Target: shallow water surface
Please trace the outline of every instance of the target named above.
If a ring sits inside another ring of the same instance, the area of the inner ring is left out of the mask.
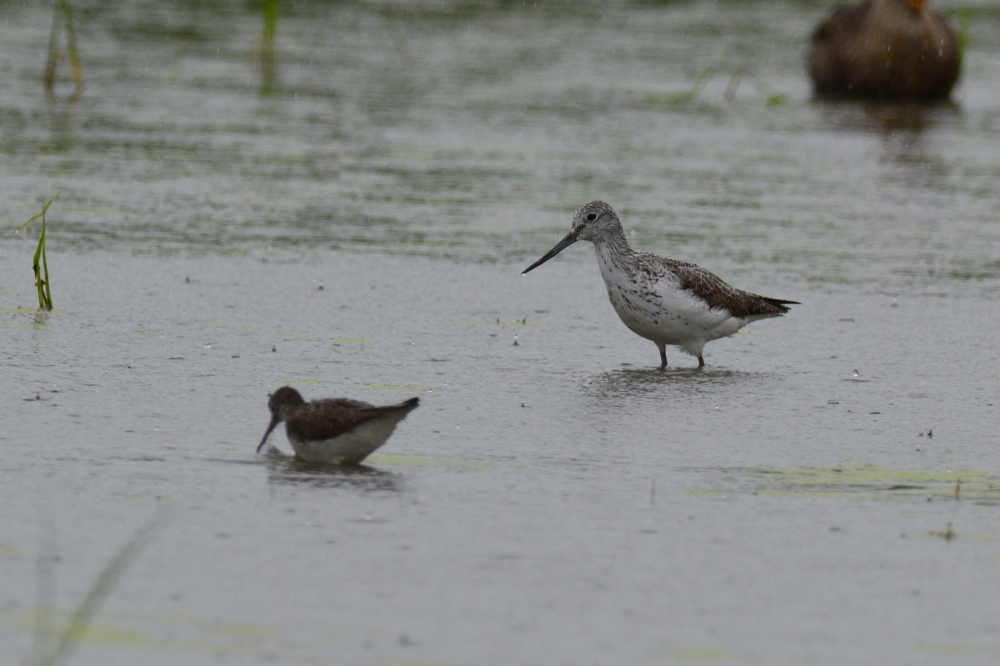
[[[1000,173],[1000,13],[990,4],[940,2],[951,20],[969,16],[969,47],[953,103],[927,108],[814,102],[802,67],[806,36],[828,7],[818,2],[627,3],[596,6],[349,3],[281,4],[275,92],[264,95],[255,57],[262,18],[246,3],[74,4],[86,86],[77,104],[64,68],[53,100],[40,86],[52,8],[34,5],[1,7],[0,216],[11,231],[57,193],[46,228],[54,312],[37,313],[30,266],[39,229],[0,239],[0,387],[0,596],[0,664],[23,664],[37,640],[36,613],[51,606],[55,629],[64,626],[102,570],[136,530],[158,516],[162,521],[107,597],[70,662],[83,664],[332,663],[356,664],[995,663],[1000,654],[1000,460],[998,456],[1000,227],[995,184]],[[655,346],[624,329],[611,308],[589,245],[580,242],[526,277],[519,273],[566,234],[575,207],[598,197],[616,206],[633,246],[698,262],[743,289],[802,302],[783,318],[759,322],[705,349],[707,368],[673,348],[662,372]],[[309,398],[344,396],[385,404],[420,395],[421,405],[362,467],[342,469],[296,462],[280,428],[265,454],[253,455],[268,422],[267,393],[289,383]]]

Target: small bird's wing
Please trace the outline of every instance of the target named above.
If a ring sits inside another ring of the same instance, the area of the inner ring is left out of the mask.
[[[642,269],[660,279],[675,279],[682,288],[690,291],[706,302],[711,309],[721,308],[727,310],[733,317],[745,318],[753,316],[776,316],[789,311],[787,306],[798,302],[770,298],[744,291],[733,287],[714,274],[692,263],[665,257],[661,257],[647,253],[638,253],[637,258]]]
[[[412,398],[397,405],[383,406],[374,406],[365,402],[342,398],[319,400],[306,404],[296,412],[294,416],[288,420],[287,427],[301,439],[319,440],[330,439],[350,432],[366,422],[400,411],[407,413],[418,406],[419,398]]]
[[[369,406],[358,411],[355,416],[359,425],[365,421],[396,415],[398,420],[402,420],[411,411],[419,405],[419,398],[415,397],[394,405],[378,406]]]
[[[302,406],[285,424],[288,429],[297,433],[300,438],[316,440],[329,439],[350,432],[366,419],[359,419],[359,415],[374,407],[365,402],[341,398],[312,401]]]
[[[419,398],[414,397],[395,405],[384,407],[384,409],[398,410],[408,412],[419,406]]]

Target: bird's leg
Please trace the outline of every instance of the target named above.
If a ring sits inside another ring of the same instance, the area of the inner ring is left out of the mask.
[[[667,359],[665,349],[665,344],[663,345],[658,345],[658,349],[660,354],[661,361],[661,365],[659,369],[665,370],[667,366]]]
[[[700,369],[705,367],[705,363],[703,357],[701,353],[699,353],[698,356],[699,365],[698,368]]]

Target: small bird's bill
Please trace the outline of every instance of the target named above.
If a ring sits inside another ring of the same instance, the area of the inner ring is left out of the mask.
[[[261,449],[264,445],[269,435],[280,422],[279,418],[272,418],[272,419],[260,443],[257,448],[256,453],[259,454]]]
[[[524,270],[522,276],[535,268],[546,262],[574,243],[578,240],[575,232],[571,232],[559,242],[548,252],[537,261]]]

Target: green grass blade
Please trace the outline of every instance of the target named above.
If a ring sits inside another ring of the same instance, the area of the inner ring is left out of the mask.
[[[277,69],[274,45],[279,17],[279,0],[262,0],[263,28],[260,42],[261,86],[261,94],[267,96],[274,92],[277,81]]]
[[[44,83],[46,90],[51,91],[54,86],[59,58],[58,47],[58,40],[60,21],[59,7],[55,5],[48,52],[48,57],[44,79]]]
[[[58,193],[43,206],[42,211],[17,228],[14,233],[17,233],[26,229],[36,220],[40,217],[42,221],[42,230],[33,260],[33,268],[36,287],[38,292],[39,308],[51,311],[53,309],[49,281],[46,252],[46,212],[59,195]]]
[[[25,230],[36,220],[44,216],[51,205],[58,197],[60,193],[57,193],[45,204],[40,212],[18,227],[14,230],[14,234]]]
[[[55,643],[54,619],[55,597],[57,575],[55,563],[57,557],[56,542],[53,524],[49,510],[43,510],[41,525],[40,544],[36,568],[36,609],[32,655],[42,655]],[[29,663],[34,664],[36,659],[32,658]]]
[[[273,51],[274,41],[276,34],[278,19],[278,0],[263,0],[262,7],[264,21],[263,42],[263,48],[267,51]]]
[[[43,210],[42,221],[42,228],[39,241],[39,249],[41,257],[43,272],[39,296],[40,296],[40,307],[47,310],[51,311],[53,307],[50,288],[49,275],[46,252],[46,223],[44,211]]]
[[[71,100],[78,101],[82,93],[83,83],[82,69],[78,52],[73,17],[73,8],[68,0],[55,0],[52,30],[50,38],[44,82],[46,88],[51,94],[55,84],[57,68],[62,57],[58,48],[58,40],[60,24],[65,27],[67,43],[67,49],[75,87]]]
[[[105,566],[90,587],[83,600],[76,609],[53,650],[47,654],[38,655],[30,661],[33,666],[52,666],[66,662],[84,637],[94,617],[130,566],[148,545],[155,530],[165,522],[166,512],[161,512],[145,525],[141,526]]]
[[[74,100],[79,98],[82,92],[83,82],[82,72],[76,40],[75,29],[73,19],[73,9],[68,0],[59,0],[59,4],[63,9],[65,17],[65,25],[67,37],[67,47],[74,81],[76,88],[73,96]]]
[[[38,296],[39,308],[51,310],[45,298],[45,285],[40,266],[40,259],[44,252],[45,247],[44,238],[44,223],[43,226],[43,231],[40,237],[39,242],[33,260],[33,268],[35,279],[35,284]]]

